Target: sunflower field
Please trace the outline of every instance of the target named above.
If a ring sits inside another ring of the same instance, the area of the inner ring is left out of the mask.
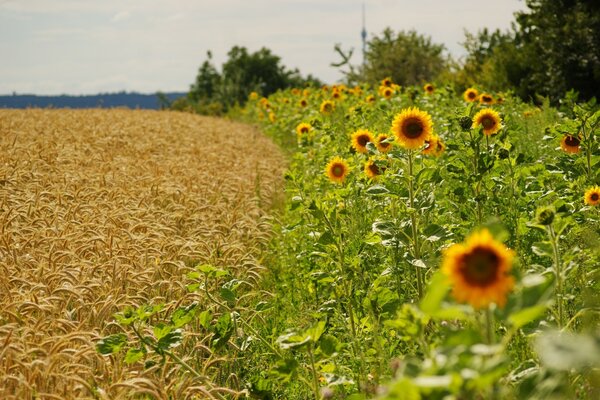
[[[286,204],[279,217],[276,237],[266,261],[270,268],[264,283],[270,294],[258,331],[266,351],[252,361],[261,367],[253,372],[248,390],[255,398],[316,399],[595,399],[600,397],[600,187],[599,152],[600,112],[594,101],[579,105],[565,98],[560,108],[525,103],[507,93],[489,93],[473,87],[460,94],[449,87],[400,87],[387,78],[377,87],[339,85],[281,91],[263,99],[254,92],[239,116],[259,126],[288,152],[291,162],[285,176]]]

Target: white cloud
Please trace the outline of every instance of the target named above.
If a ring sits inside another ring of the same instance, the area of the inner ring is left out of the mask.
[[[114,15],[111,19],[111,22],[119,22],[124,21],[130,18],[131,17],[131,13],[128,11],[120,11]]]
[[[341,43],[344,49],[355,48],[353,63],[360,63],[362,0],[102,0],[0,0],[0,52],[4,61],[0,64],[0,93],[27,90],[50,93],[54,90],[75,94],[100,91],[137,90],[148,92],[158,90],[187,90],[208,50],[213,50],[215,65],[220,66],[231,46],[242,45],[253,51],[266,47],[282,58],[283,65],[331,82],[341,78],[341,73],[329,64],[339,59],[333,49],[334,43]],[[473,32],[485,26],[508,29],[514,11],[525,6],[518,0],[429,0],[409,1],[387,0],[365,0],[367,29],[370,39],[388,26],[396,31],[414,28],[420,33],[430,35],[435,43],[443,43],[455,55],[460,54],[464,28]],[[43,68],[31,68],[42,63]]]

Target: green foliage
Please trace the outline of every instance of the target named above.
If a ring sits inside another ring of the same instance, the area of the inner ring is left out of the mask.
[[[367,44],[364,64],[359,67],[351,67],[347,74],[347,78],[350,83],[365,82],[376,86],[384,77],[389,77],[396,83],[403,86],[418,85],[435,80],[438,75],[447,67],[447,62],[443,54],[445,46],[438,44],[432,43],[431,38],[420,34],[413,30],[407,31],[394,32],[391,28],[387,28],[378,36],[374,36]],[[336,50],[342,57],[342,62],[334,65],[340,67],[349,64],[351,54],[345,55],[337,45]]]
[[[490,32],[486,29],[475,35],[467,33],[465,45],[468,55],[464,63],[464,68],[457,73],[456,80],[463,87],[478,84],[496,90],[510,88],[524,99],[536,99],[536,96],[547,96],[556,104],[567,92],[572,90],[578,93],[584,100],[588,100],[600,93],[600,4],[593,0],[526,0],[528,10],[516,13],[516,20],[511,32],[501,33],[500,31]]]
[[[173,104],[172,109],[197,112],[203,114],[221,115],[236,104],[244,105],[252,91],[267,96],[279,90],[291,87],[301,87],[309,84],[320,85],[319,81],[310,75],[304,79],[297,70],[289,70],[281,64],[281,58],[266,48],[251,53],[245,47],[235,46],[227,53],[228,59],[222,64],[220,73],[213,63],[211,51],[207,52],[207,58],[200,67],[195,81],[190,88],[187,98]]]

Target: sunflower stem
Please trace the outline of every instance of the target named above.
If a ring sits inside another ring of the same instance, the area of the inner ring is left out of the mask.
[[[408,150],[408,177],[409,199],[409,203],[411,219],[413,250],[414,257],[418,260],[420,259],[420,251],[418,237],[417,220],[416,211],[414,208],[414,196],[413,157],[414,155],[412,150]],[[417,280],[418,299],[423,298],[423,279],[421,267],[415,265]]]
[[[556,234],[552,225],[549,225],[547,229],[550,239],[552,245],[553,251],[554,270],[556,278],[557,315],[557,324],[559,329],[562,329],[564,325],[564,315],[563,292],[563,275],[561,265],[559,249],[558,238]]]
[[[488,346],[492,346],[496,343],[494,314],[493,313],[492,307],[490,304],[485,310],[485,316],[486,330],[485,328],[486,340]],[[494,382],[490,389],[490,400],[496,400],[498,397],[498,389],[497,382]]]

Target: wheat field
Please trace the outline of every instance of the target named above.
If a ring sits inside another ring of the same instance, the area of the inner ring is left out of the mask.
[[[201,294],[186,291],[184,276],[198,263],[204,262],[227,267],[231,274],[256,283],[262,270],[260,255],[269,239],[270,209],[279,199],[284,159],[277,147],[258,131],[243,124],[182,113],[132,110],[0,110],[0,399],[175,398],[218,398],[224,393],[234,397],[242,388],[236,387],[235,379],[198,384],[173,365],[145,368],[141,365],[126,365],[116,358],[98,354],[94,347],[101,336],[118,331],[112,315],[127,306],[163,303],[167,309],[195,301],[204,302]],[[205,338],[190,333],[183,339],[195,366],[213,377],[223,359],[204,346]]]

